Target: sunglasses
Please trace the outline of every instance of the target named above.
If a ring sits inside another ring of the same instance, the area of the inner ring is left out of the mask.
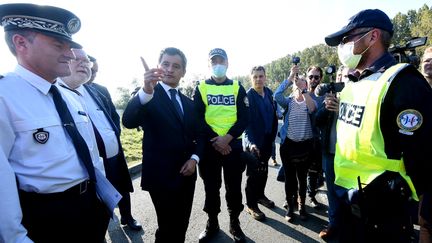
[[[373,29],[371,29],[361,32],[345,36],[346,37],[343,37],[340,43],[342,44],[346,44],[346,43],[350,42],[350,39],[351,41],[354,37],[365,34],[371,31]]]
[[[320,76],[318,75],[309,75],[308,77],[311,81],[312,79],[319,80],[320,78]]]

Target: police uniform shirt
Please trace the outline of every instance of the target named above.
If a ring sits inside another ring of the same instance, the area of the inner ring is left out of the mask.
[[[391,159],[399,159],[403,157],[404,163],[407,173],[412,180],[418,194],[428,191],[432,192],[432,184],[430,181],[430,174],[432,170],[432,164],[427,155],[430,151],[430,134],[432,134],[432,109],[429,108],[432,103],[432,90],[420,73],[410,68],[406,68],[397,75],[390,85],[381,107],[380,124],[384,140],[387,157]],[[360,80],[376,72],[382,72],[396,63],[393,57],[388,53],[386,53],[372,64],[371,66],[360,74]],[[404,112],[421,119],[419,119],[416,127],[410,128],[405,126],[400,120]],[[350,79],[355,82],[354,78],[350,75]]]
[[[88,178],[87,171],[79,160],[72,142],[64,128],[56,109],[52,96],[49,92],[51,84],[37,75],[18,65],[13,73],[7,74],[0,82],[0,128],[2,132],[0,158],[9,162],[15,173],[21,190],[42,193],[62,192]],[[75,112],[69,107],[80,131],[84,130],[86,121]],[[103,169],[103,164],[94,158],[95,167]],[[70,100],[63,96],[66,103],[70,105]]]
[[[107,157],[107,158],[111,158],[115,156],[119,153],[119,146],[116,134],[102,109],[101,110],[86,89],[81,85],[76,89],[82,96],[77,98],[81,99],[88,115],[90,116],[91,120],[94,124],[101,136],[103,140]]]
[[[98,167],[103,174],[104,170],[103,161],[99,154],[96,139],[92,124],[90,119],[88,115],[87,109],[83,101],[82,101],[77,97],[81,97],[79,95],[70,89],[64,88],[66,85],[62,79],[58,78],[56,84],[59,90],[62,94],[63,99],[68,99],[68,107],[70,111],[73,116],[75,122],[77,123],[77,120],[82,121],[77,126],[80,134],[86,142],[88,148],[94,165],[98,164],[97,168]]]

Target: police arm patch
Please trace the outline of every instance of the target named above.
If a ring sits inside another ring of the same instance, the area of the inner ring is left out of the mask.
[[[397,124],[400,129],[399,132],[403,134],[410,135],[414,134],[412,132],[416,130],[422,126],[423,120],[422,114],[418,111],[413,109],[409,109],[401,111],[397,117]]]
[[[249,101],[247,96],[245,96],[244,101],[245,106],[248,107],[249,107]]]

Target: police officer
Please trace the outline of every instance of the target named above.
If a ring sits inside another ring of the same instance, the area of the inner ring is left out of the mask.
[[[0,4],[0,21],[5,30],[6,43],[19,64],[13,72],[7,74],[0,81],[0,128],[1,132],[0,153],[0,214],[2,218],[0,225],[0,242],[104,242],[106,230],[109,222],[109,215],[96,193],[95,182],[99,181],[98,172],[104,172],[103,164],[99,157],[94,137],[90,132],[91,126],[88,120],[77,113],[83,108],[66,97],[61,95],[54,83],[59,76],[67,76],[71,73],[68,64],[74,57],[71,48],[81,47],[70,38],[80,29],[80,19],[69,11],[57,7],[28,4]],[[68,123],[61,122],[65,116],[74,118]],[[74,141],[78,141],[80,146],[74,147]],[[88,155],[84,158],[78,149]],[[65,126],[71,127],[66,133]],[[70,134],[76,135],[71,140]]]
[[[241,84],[235,80],[228,79],[226,73],[228,66],[228,58],[224,49],[216,48],[210,51],[208,60],[212,73],[211,78],[200,82],[195,89],[194,98],[194,102],[201,119],[205,120],[205,130],[207,138],[207,142],[205,152],[203,157],[199,164],[199,171],[204,183],[206,196],[205,201],[204,210],[208,215],[208,221],[205,230],[199,235],[199,242],[206,242],[216,234],[219,230],[218,215],[220,211],[220,197],[219,192],[222,182],[221,176],[222,168],[224,177],[228,210],[230,217],[230,232],[233,236],[235,242],[245,242],[245,236],[241,229],[238,217],[243,209],[241,188],[242,174],[245,168],[245,162],[241,160],[240,156],[243,151],[241,136],[247,125],[248,121],[247,109],[248,103],[245,90]]]
[[[432,131],[432,111],[430,107],[432,100],[432,90],[422,76],[413,66],[406,64],[398,64],[387,50],[393,34],[393,25],[385,13],[377,9],[366,9],[350,18],[348,24],[339,31],[326,37],[325,41],[330,46],[338,46],[338,55],[341,63],[349,68],[355,68],[355,75],[350,75],[350,80],[340,94],[340,104],[337,128],[337,141],[335,157],[335,182],[338,194],[347,202],[350,207],[346,215],[351,215],[351,223],[344,223],[343,234],[352,236],[345,241],[375,242],[409,242],[413,227],[408,208],[410,198],[418,201],[418,195],[431,191],[430,175],[432,170],[430,160],[426,155],[430,149],[427,145]]]

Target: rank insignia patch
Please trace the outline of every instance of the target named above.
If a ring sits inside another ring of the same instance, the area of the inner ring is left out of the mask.
[[[33,136],[36,141],[41,144],[45,144],[48,141],[49,137],[49,132],[45,131],[41,128],[40,128],[35,132],[34,131]]]
[[[249,107],[249,101],[247,97],[248,96],[245,96],[244,101],[245,106],[248,107]]]
[[[412,132],[416,130],[421,126],[423,122],[423,118],[421,114],[421,113],[416,110],[410,109],[409,109],[402,111],[397,117],[397,124],[400,129],[399,132],[404,133],[402,134],[412,135]]]

